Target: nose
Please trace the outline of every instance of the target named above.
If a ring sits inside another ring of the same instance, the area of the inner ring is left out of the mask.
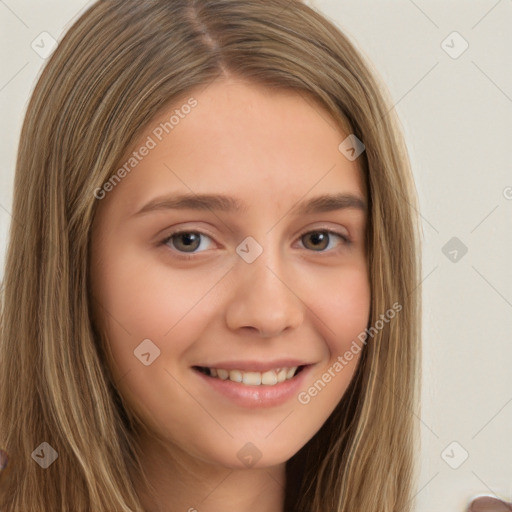
[[[276,337],[286,330],[296,329],[303,321],[305,306],[298,294],[296,279],[292,278],[290,271],[284,271],[284,265],[279,264],[278,258],[271,255],[269,251],[264,250],[262,254],[253,262],[249,264],[242,260],[238,261],[233,278],[234,284],[225,312],[227,326],[232,330],[236,331],[241,329],[255,332],[261,337]]]

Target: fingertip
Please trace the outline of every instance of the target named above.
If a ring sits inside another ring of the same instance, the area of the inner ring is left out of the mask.
[[[488,496],[481,496],[472,501],[468,509],[468,512],[512,512],[512,505],[504,502],[498,499]]]

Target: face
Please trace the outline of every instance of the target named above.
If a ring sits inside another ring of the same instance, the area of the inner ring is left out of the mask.
[[[360,354],[353,351],[351,359],[344,357],[369,321],[370,295],[365,242],[367,199],[357,162],[349,160],[337,149],[348,134],[342,133],[320,105],[294,92],[275,91],[232,79],[214,82],[156,117],[135,146],[137,155],[120,181],[97,192],[99,204],[92,231],[91,288],[99,324],[107,337],[112,360],[108,363],[120,394],[158,440],[195,459],[230,468],[259,467],[281,464],[295,454],[321,427],[341,399],[355,371]]]

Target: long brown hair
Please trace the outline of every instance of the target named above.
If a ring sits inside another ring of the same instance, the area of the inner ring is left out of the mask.
[[[236,75],[268,87],[295,90],[320,102],[346,132],[356,135],[367,148],[358,160],[366,182],[369,201],[368,238],[371,293],[370,335],[364,344],[356,374],[338,406],[316,435],[287,462],[286,511],[409,512],[414,484],[420,373],[420,244],[415,191],[407,154],[391,103],[380,80],[346,36],[319,13],[296,0],[102,0],[90,7],[66,34],[43,71],[29,103],[19,145],[14,190],[13,213],[3,287],[0,340],[0,446],[10,454],[10,478],[0,499],[1,511],[48,511],[143,512],[132,478],[143,478],[138,449],[133,440],[131,422],[105,364],[104,349],[93,326],[91,297],[88,290],[90,229],[97,204],[95,192],[112,176],[126,151],[153,117],[195,87],[206,86],[220,76]],[[58,461],[43,470],[31,455],[45,441],[58,453]],[[402,306],[393,321],[382,322],[382,315],[396,304]]]

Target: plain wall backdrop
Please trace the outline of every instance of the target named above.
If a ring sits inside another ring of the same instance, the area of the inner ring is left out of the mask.
[[[448,511],[462,512],[471,498],[482,493],[512,501],[512,192],[512,158],[510,153],[512,126],[512,0],[386,0],[313,0],[308,3],[325,14],[341,28],[371,62],[386,83],[403,126],[419,195],[423,234],[424,365],[422,411],[412,411],[420,424],[422,440],[416,512]],[[27,104],[53,38],[57,41],[90,3],[83,0],[0,0],[1,51],[0,100],[2,116],[0,144],[0,264],[3,270],[11,212],[15,161],[20,129]]]

